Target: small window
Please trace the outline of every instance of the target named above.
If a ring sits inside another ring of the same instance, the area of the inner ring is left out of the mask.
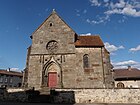
[[[83,57],[83,67],[85,68],[89,68],[89,59],[88,54],[85,54]]]
[[[0,77],[0,82],[3,82],[3,77]]]
[[[5,78],[5,83],[9,82],[8,81],[8,78]]]
[[[118,82],[120,83],[117,83],[117,88],[124,88],[125,86],[122,82]]]
[[[50,23],[50,28],[53,24],[54,23]]]
[[[10,77],[10,83],[14,82],[13,81],[12,77],[11,79]]]

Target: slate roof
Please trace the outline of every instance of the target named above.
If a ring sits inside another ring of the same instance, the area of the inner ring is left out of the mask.
[[[140,79],[140,70],[136,68],[130,68],[130,70],[128,69],[114,69],[114,78],[115,80],[120,79]]]
[[[90,35],[92,36],[78,36],[78,40],[75,42],[75,46],[78,47],[103,47],[104,45],[100,37],[101,36],[96,36]]]
[[[13,76],[17,76],[22,77],[24,75],[20,72],[13,71],[1,70],[0,70],[0,74],[9,75]]]

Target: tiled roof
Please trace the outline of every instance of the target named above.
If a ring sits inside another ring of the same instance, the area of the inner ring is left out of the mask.
[[[18,76],[22,77],[24,75],[20,72],[13,71],[1,70],[0,70],[0,74],[2,74],[14,76]]]
[[[114,69],[114,79],[122,79],[120,78],[125,79],[126,78],[127,79],[132,78],[130,79],[135,78],[140,78],[140,70],[136,68],[132,68],[128,69]]]
[[[75,42],[75,46],[78,47],[103,47],[104,45],[100,37],[98,36],[94,36],[90,35],[92,36],[78,36],[78,40]]]

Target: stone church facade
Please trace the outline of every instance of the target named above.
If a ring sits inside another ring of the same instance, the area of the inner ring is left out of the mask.
[[[28,87],[35,87],[35,89],[39,89],[43,87],[56,88],[113,88],[114,84],[113,83],[112,73],[111,70],[110,57],[109,53],[105,48],[100,36],[80,36],[75,33],[61,18],[54,10],[50,15],[36,30],[32,35],[31,37],[32,41],[32,44],[28,49],[26,65],[26,68],[24,72],[23,86]]]

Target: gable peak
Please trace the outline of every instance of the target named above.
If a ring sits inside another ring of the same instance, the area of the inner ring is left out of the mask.
[[[53,8],[52,14],[56,14],[56,10],[54,9]]]

